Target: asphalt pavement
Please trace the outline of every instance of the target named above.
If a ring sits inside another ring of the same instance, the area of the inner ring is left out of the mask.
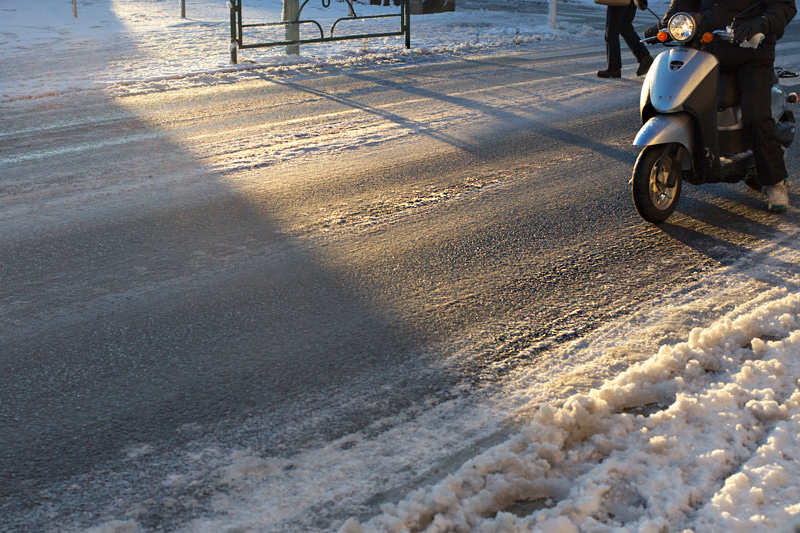
[[[132,467],[132,451],[146,446],[162,459],[199,441],[281,455],[352,433],[374,422],[490,384],[501,365],[553,365],[545,350],[523,361],[515,356],[533,345],[573,341],[663,293],[664,285],[691,282],[707,269],[725,267],[780,229],[755,196],[725,185],[686,193],[679,222],[657,229],[637,218],[626,184],[637,152],[629,143],[637,128],[638,79],[608,85],[593,74],[603,53],[574,46],[538,55],[520,52],[494,57],[450,57],[416,64],[275,76],[232,86],[203,87],[111,99],[91,94],[18,103],[4,109],[0,262],[0,392],[0,509],[15,531],[36,531],[55,521],[62,526],[90,526],[121,493],[149,509],[149,523],[175,526],[200,510],[154,504],[174,495],[162,483],[163,463]],[[725,227],[745,228],[731,236]]]

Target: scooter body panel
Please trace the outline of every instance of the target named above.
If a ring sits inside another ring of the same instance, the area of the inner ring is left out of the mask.
[[[772,116],[775,121],[778,122],[788,108],[787,101],[787,93],[778,83],[772,87],[771,94],[771,106]]]
[[[682,161],[682,168],[692,168],[693,181],[706,182],[719,180],[720,170],[716,104],[719,73],[719,61],[714,55],[700,50],[681,46],[659,54],[645,80],[640,101],[640,109],[644,125],[633,144],[640,146],[670,142],[678,142],[687,149],[681,153],[690,155],[690,162]],[[657,122],[649,126],[650,120],[662,117],[670,117],[677,114],[683,116],[672,123]],[[704,150],[697,152],[696,146],[702,146]],[[648,128],[654,131],[644,133]]]
[[[646,80],[647,90],[647,96],[656,113],[670,113],[683,111],[688,100],[695,95],[697,90],[717,68],[719,63],[716,57],[708,53],[685,47],[677,47],[659,55],[653,66],[649,72]]]

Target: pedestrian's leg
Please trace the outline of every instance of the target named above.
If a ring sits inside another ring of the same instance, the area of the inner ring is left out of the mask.
[[[597,76],[604,77],[620,77],[621,63],[621,55],[619,38],[622,21],[626,10],[626,6],[608,6],[607,11],[605,29],[605,39],[607,54],[607,69],[604,71],[599,71]]]
[[[621,28],[621,35],[629,48],[636,58],[639,65],[636,72],[636,76],[643,76],[648,72],[653,62],[653,58],[635,30],[633,23],[637,8],[634,4],[630,4],[627,9]]]
[[[649,51],[646,46],[642,43],[640,37],[636,32],[633,23],[637,8],[634,4],[630,4],[625,9],[620,26],[620,34],[625,41],[627,46],[636,58],[637,62],[641,62],[643,58],[650,55]]]

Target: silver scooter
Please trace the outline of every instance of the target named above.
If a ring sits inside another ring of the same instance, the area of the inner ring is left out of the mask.
[[[645,79],[640,98],[640,110],[643,125],[632,144],[643,147],[634,167],[631,183],[634,204],[641,217],[652,223],[663,223],[675,210],[684,180],[692,184],[744,181],[758,191],[755,164],[743,127],[737,86],[733,76],[720,75],[719,62],[713,54],[700,50],[701,45],[715,39],[722,39],[748,47],[757,47],[764,36],[760,33],[748,42],[740,42],[735,39],[732,28],[699,35],[697,18],[690,13],[678,13],[671,17],[667,27],[655,39],[673,47],[656,58]],[[785,154],[795,135],[795,118],[788,105],[797,101],[797,94],[788,92],[781,86],[776,72],[772,93],[772,113]]]

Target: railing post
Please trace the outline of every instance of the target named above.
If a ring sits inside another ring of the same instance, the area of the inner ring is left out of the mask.
[[[231,63],[236,64],[238,61],[237,55],[238,45],[238,25],[237,18],[238,11],[237,2],[242,0],[229,0],[227,4],[230,12],[231,37],[230,52]]]
[[[299,10],[299,0],[283,0],[283,15],[282,19],[285,24],[285,41],[298,41],[300,36],[299,24],[296,23]],[[286,45],[285,50],[287,55],[299,55],[299,44]]]
[[[402,6],[401,11],[402,17],[401,15],[402,24],[404,28],[405,36],[405,45],[407,49],[411,49],[411,33],[410,24],[412,11],[411,4],[412,0],[404,0]]]
[[[231,34],[230,45],[231,63],[237,63],[237,55],[238,49],[248,49],[275,46],[285,46],[287,54],[299,54],[299,44],[329,42],[365,38],[398,36],[405,37],[405,44],[407,48],[411,48],[410,19],[413,10],[411,0],[393,0],[402,7],[400,13],[362,16],[356,16],[350,0],[346,0],[350,7],[349,16],[337,19],[330,30],[330,34],[327,38],[322,27],[316,20],[300,20],[302,10],[309,0],[304,0],[301,7],[300,0],[282,0],[283,6],[282,21],[269,23],[255,24],[243,24],[242,7],[242,0],[227,0],[227,6],[230,11]],[[391,18],[400,19],[400,26],[399,30],[340,36],[334,36],[335,28],[339,22],[353,20],[384,19]],[[245,29],[257,27],[279,27],[284,26],[285,36],[284,40],[275,40],[271,42],[261,43],[243,42]],[[314,25],[319,31],[319,38],[309,38],[301,39],[300,24]],[[323,0],[323,7],[330,7],[330,0]]]

